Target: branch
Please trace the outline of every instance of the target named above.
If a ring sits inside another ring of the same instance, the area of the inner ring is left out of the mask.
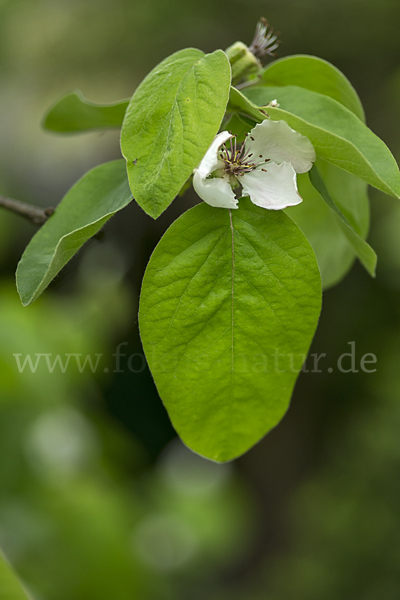
[[[5,208],[26,218],[36,225],[43,225],[55,211],[55,209],[51,207],[44,209],[13,199],[5,197],[0,195],[0,206]]]

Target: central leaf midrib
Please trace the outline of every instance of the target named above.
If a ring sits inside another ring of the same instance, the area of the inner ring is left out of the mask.
[[[234,397],[234,332],[234,288],[235,266],[234,238],[234,230],[232,216],[232,212],[229,208],[229,214],[231,233],[231,240],[232,262],[232,272],[231,295],[231,375],[230,398],[230,405],[231,409],[229,413],[230,414],[231,422],[232,424],[232,420]]]

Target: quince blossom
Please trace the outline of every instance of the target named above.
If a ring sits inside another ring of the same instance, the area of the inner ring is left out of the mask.
[[[267,119],[252,129],[242,144],[238,146],[235,136],[226,130],[217,135],[194,173],[193,186],[200,198],[213,207],[238,208],[238,200],[232,190],[241,185],[243,196],[250,196],[250,200],[256,205],[267,209],[278,210],[299,204],[302,200],[297,190],[296,173],[304,173],[310,170],[316,158],[315,151],[309,139],[290,128],[286,121],[274,121]]]

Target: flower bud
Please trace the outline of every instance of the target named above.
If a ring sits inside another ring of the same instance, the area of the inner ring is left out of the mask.
[[[230,62],[232,70],[232,79],[234,83],[252,74],[258,73],[261,67],[261,63],[243,42],[236,42],[228,48],[225,52]]]

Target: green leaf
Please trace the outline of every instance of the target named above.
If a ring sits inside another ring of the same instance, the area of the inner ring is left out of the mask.
[[[312,184],[336,216],[345,235],[363,265],[374,278],[377,259],[376,254],[369,244],[358,234],[337,206],[330,195],[317,167],[314,165],[309,173],[310,180]]]
[[[342,72],[328,62],[317,57],[305,55],[295,55],[280,59],[269,64],[264,70],[261,81],[264,85],[271,86],[281,86],[292,85],[300,87],[329,96],[343,105],[365,122],[365,117],[363,108],[360,100],[355,90],[352,85]]]
[[[298,205],[286,209],[287,214],[297,223],[307,237],[315,252],[318,261],[324,289],[328,288],[339,282],[349,270],[354,262],[356,255],[341,226],[337,217],[323,200],[310,181],[307,173],[297,177],[299,192],[304,201]],[[321,159],[317,159],[316,163],[332,198],[354,228],[362,238],[366,238],[369,228],[369,202],[367,192],[367,184],[359,179]]]
[[[92,103],[86,99],[80,91],[76,91],[66,95],[56,102],[49,110],[45,116],[43,122],[43,126],[47,129],[59,133],[74,133],[99,129],[117,128],[121,127],[129,99],[112,104],[104,105]]]
[[[267,107],[260,107],[255,104],[241,92],[234,87],[230,87],[230,92],[229,101],[227,109],[227,113],[233,113],[238,115],[243,119],[250,118],[256,122],[260,122],[269,117],[269,113],[267,113]]]
[[[21,584],[8,563],[0,551],[0,596],[1,600],[28,600],[28,596],[24,590]]]
[[[139,317],[140,329],[146,356],[157,386],[175,428],[185,443],[198,453],[217,461],[227,461],[245,452],[279,422],[288,408],[293,387],[307,352],[317,324],[321,301],[321,285],[319,271],[312,248],[296,224],[281,211],[267,211],[255,206],[247,199],[242,199],[238,210],[215,209],[202,202],[174,222],[155,249],[145,273],[141,295]]]
[[[234,112],[240,111],[254,118],[257,110],[276,98],[280,108],[266,107],[265,109],[273,120],[284,120],[294,129],[309,138],[319,156],[348,172],[362,179],[371,185],[393,196],[400,198],[400,173],[395,160],[386,145],[350,111],[330,97],[295,86],[286,86],[282,87],[255,87],[246,91],[249,101],[246,111],[246,102],[238,91],[231,95],[229,108]]]
[[[38,231],[25,250],[17,269],[17,286],[22,303],[25,307],[39,296],[58,273],[87,240],[98,232],[105,223],[118,211],[125,207],[132,199],[126,175],[125,161],[117,160],[99,166],[86,173],[67,193],[57,208],[54,214]]]
[[[196,49],[185,49],[174,54],[162,62],[146,77],[133,96],[127,110],[121,133],[121,149],[127,161],[128,175],[132,192],[136,200],[146,213],[155,219],[167,208],[200,162],[217,132],[223,118],[228,100],[231,76],[229,61],[221,49],[207,55]]]

